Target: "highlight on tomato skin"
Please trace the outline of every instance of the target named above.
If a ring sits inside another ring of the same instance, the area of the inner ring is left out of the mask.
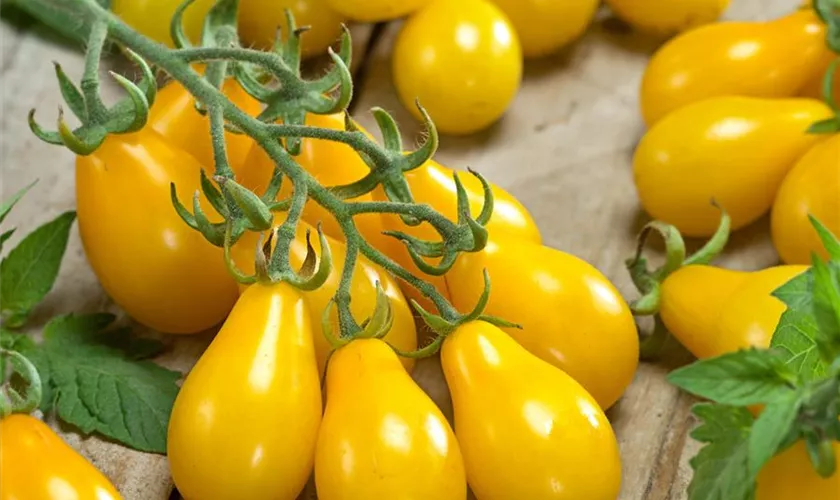
[[[462,456],[452,428],[438,407],[404,370],[396,354],[386,343],[377,339],[356,339],[335,351],[329,362],[326,383],[326,406],[318,437],[315,459],[315,481],[319,500],[351,498],[408,498],[446,500],[464,500],[467,496],[467,486]]]
[[[513,101],[521,84],[523,65],[522,47],[510,23],[502,11],[488,0],[439,0],[432,2],[407,20],[402,26],[394,44],[392,55],[392,72],[395,89],[404,107],[418,119],[423,119],[414,102],[419,100],[433,120],[439,133],[457,135],[471,134],[486,128],[500,119]],[[471,33],[469,37],[458,36],[459,33]]]
[[[477,498],[493,500],[550,498],[564,500],[613,500],[618,497],[621,484],[621,456],[613,429],[595,399],[567,374],[530,353],[499,328],[483,321],[473,321],[461,325],[444,340],[441,352],[441,363],[452,398],[456,434],[464,459],[468,483]]]
[[[661,285],[660,314],[666,327],[689,351],[700,359],[705,359],[751,347],[769,348],[773,334],[785,309],[785,304],[772,295],[773,291],[808,269],[808,266],[777,266],[753,272],[739,271],[703,265],[691,265],[680,268],[665,279]]]
[[[187,376],[175,400],[168,426],[167,451],[171,472],[176,486],[185,498],[208,498],[221,499],[262,498],[268,491],[277,499],[294,500],[304,487],[312,471],[317,434],[322,415],[321,386],[314,349],[312,323],[302,294],[288,283],[254,284],[242,294],[219,332]]]
[[[505,14],[513,27],[520,42],[524,56],[528,58],[535,58],[549,55],[570,44],[582,36],[593,20],[600,2],[595,0],[546,1],[537,0],[492,0]]]
[[[642,207],[654,219],[673,225],[684,235],[694,237],[708,237],[716,232],[720,218],[720,211],[709,202],[713,199],[730,215],[732,230],[738,230],[755,221],[770,210],[776,194],[786,175],[801,156],[825,137],[806,132],[813,123],[832,117],[833,111],[823,102],[804,98],[774,99],[726,96],[712,98],[685,106],[667,116],[649,129],[640,142],[633,156],[634,182]]]
[[[428,204],[450,220],[458,220],[457,193],[454,178],[455,171],[431,159],[417,168],[404,174],[415,202]],[[494,200],[494,211],[486,227],[489,233],[506,239],[540,243],[542,238],[539,228],[527,208],[512,194],[495,184],[491,184]],[[427,276],[417,267],[403,243],[389,237],[376,248],[408,270],[433,284],[444,297],[453,299],[444,276]],[[440,234],[428,223],[412,226],[405,224],[400,217],[394,214],[382,214],[381,219],[386,230],[401,232],[426,241],[440,241]],[[470,205],[471,214],[475,216],[480,213],[485,201],[480,179],[467,172],[458,172]],[[425,309],[431,311],[436,310],[434,304],[413,287],[402,285],[406,297],[417,302]],[[380,186],[371,193],[376,201],[388,201],[387,196]],[[476,286],[480,288],[483,279],[479,276]],[[440,259],[427,259],[433,264]],[[363,236],[368,236],[363,227]]]
[[[670,40],[655,53],[645,68],[640,91],[640,107],[645,123],[651,127],[669,114],[687,105],[712,97],[733,96],[772,98],[785,98],[799,95],[802,90],[820,71],[824,72],[826,58],[830,52],[825,42],[826,27],[813,10],[809,8],[797,10],[775,20],[742,22],[729,21],[706,25],[686,32]],[[751,48],[748,52],[738,48]]]
[[[192,194],[198,191],[202,166],[192,156],[168,143],[160,134],[148,127],[139,132],[109,136],[95,153],[76,158],[76,199],[79,229],[85,254],[101,285],[112,299],[135,320],[160,332],[183,334],[200,332],[212,327],[224,320],[237,298],[237,284],[225,266],[222,249],[211,245],[200,233],[186,225],[173,208],[170,193],[170,184],[174,182],[180,202],[192,206]],[[199,202],[212,221],[221,220],[204,196]]]
[[[454,305],[460,310],[469,310],[478,300],[483,290],[483,272],[488,271],[492,287],[485,313],[516,323],[522,327],[503,328],[505,332],[532,354],[565,372],[583,386],[604,409],[611,407],[621,396],[634,378],[638,364],[639,350],[638,332],[629,307],[610,281],[592,265],[574,256],[546,246],[495,236],[491,237],[483,251],[462,254],[445,278]]]
[[[376,305],[376,287],[378,283],[389,301],[393,318],[392,327],[383,339],[403,352],[410,352],[416,349],[418,340],[414,317],[410,306],[392,275],[360,254],[357,259],[351,286],[351,298],[350,309],[357,322],[361,323],[372,315]],[[310,314],[319,375],[325,373],[328,356],[332,348],[325,337],[321,323],[325,309],[330,308],[333,324],[337,325],[337,314],[331,301],[338,289],[346,256],[346,247],[344,243],[327,237],[332,259],[333,268],[325,283],[315,290],[302,292]],[[244,235],[231,250],[232,259],[237,268],[247,275],[253,275],[255,267],[255,256],[259,235],[252,232]],[[292,265],[299,268],[303,263],[307,254],[306,231],[314,237],[317,231],[302,220],[296,229],[296,236],[290,247],[290,260]],[[412,370],[416,361],[408,357],[400,357],[400,361],[409,374]],[[243,294],[251,285],[240,285],[240,290]],[[320,262],[320,252],[316,260]]]
[[[122,500],[121,496],[110,480],[38,418],[25,414],[13,414],[0,419],[0,499],[11,500],[69,498],[107,500]]]
[[[771,214],[771,234],[774,245],[782,261],[789,264],[811,264],[812,253],[825,260],[829,259],[829,254],[811,223],[810,217],[815,217],[833,234],[840,234],[840,133],[835,133],[815,145],[801,157],[785,178],[775,198]]]

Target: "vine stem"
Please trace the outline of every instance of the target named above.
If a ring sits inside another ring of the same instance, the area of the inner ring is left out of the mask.
[[[385,211],[389,208],[416,213],[436,227],[455,226],[450,221],[427,206],[420,205],[410,209],[403,204],[391,204],[384,202],[363,205],[351,211],[350,206],[317,181],[312,175],[295,162],[276,138],[282,134],[319,137],[346,143],[369,155],[384,154],[355,133],[317,129],[313,133],[309,127],[285,127],[264,123],[250,116],[236,106],[219,90],[190,67],[189,62],[205,58],[234,58],[261,64],[274,70],[281,81],[289,70],[268,54],[245,49],[214,48],[173,50],[140,35],[93,0],[76,0],[80,5],[85,6],[96,22],[104,24],[113,38],[163,70],[182,85],[211,112],[211,121],[217,123],[215,132],[220,132],[218,113],[252,138],[262,147],[280,170],[305,194],[334,215],[344,233],[349,248],[357,248],[357,251],[348,251],[347,262],[354,261],[359,251],[368,258],[417,289],[434,303],[444,318],[453,319],[459,316],[458,312],[430,283],[415,276],[406,269],[369,245],[360,235],[353,222],[353,214],[368,211]],[[338,294],[340,299],[348,297],[354,266],[345,264],[350,269],[343,272]],[[293,205],[287,220],[293,230],[299,216]],[[345,309],[349,312],[349,300],[343,300]],[[232,172],[224,172],[229,178]]]

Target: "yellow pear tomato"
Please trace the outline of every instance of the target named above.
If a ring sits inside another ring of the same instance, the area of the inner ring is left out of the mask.
[[[681,233],[694,237],[711,236],[717,228],[721,214],[709,201],[713,199],[731,215],[733,230],[746,226],[768,211],[785,176],[801,156],[824,136],[806,133],[810,125],[834,114],[823,102],[804,98],[770,99],[742,97],[717,97],[686,106],[674,112],[653,126],[642,139],[635,153],[633,163],[635,184],[642,206],[651,217],[676,226]]]
[[[249,287],[241,297],[222,328],[187,377],[176,399],[169,422],[167,446],[168,457],[174,482],[185,499],[217,499],[268,498],[294,500],[302,490],[313,469],[315,444],[322,413],[320,382],[313,343],[313,330],[306,304],[301,293],[286,283],[272,284],[259,283]]]
[[[147,128],[137,133],[108,136],[99,149],[89,156],[78,156],[76,163],[76,193],[78,220],[82,243],[88,260],[104,289],[115,302],[140,323],[165,333],[195,333],[212,327],[224,319],[236,300],[237,288],[224,263],[222,250],[208,243],[200,233],[190,228],[176,213],[171,203],[170,182],[175,184],[180,202],[192,207],[192,195],[198,190],[202,166],[191,155],[171,145],[154,130]],[[201,204],[208,217],[215,212],[202,196]]]
[[[330,359],[326,382],[326,408],[318,437],[315,459],[315,481],[319,500],[346,499],[407,499],[464,500],[466,496],[466,478],[460,449],[449,423],[435,404],[415,383],[403,368],[393,350],[380,339],[358,339],[337,350]]]
[[[110,5],[112,11],[126,23],[140,33],[156,41],[172,47],[174,46],[170,33],[170,22],[176,10],[182,2],[177,0],[111,0]],[[205,17],[217,0],[195,0],[185,11],[183,17],[184,30],[189,39],[197,44],[200,40]]]
[[[0,420],[0,496],[1,500],[52,499],[76,499],[121,500],[121,496],[111,482],[89,462],[65,442],[41,420],[25,414],[12,414]]]
[[[415,104],[417,99],[428,112],[440,132],[450,134],[468,134],[484,129],[499,119],[511,103],[519,88],[522,74],[522,51],[517,36],[504,13],[487,0],[436,0],[408,19],[402,27],[394,46],[392,61],[394,83],[399,97],[407,109],[421,120],[421,116]]]
[[[457,193],[453,175],[453,170],[440,164],[432,159],[417,168],[406,173],[405,178],[410,188],[415,202],[426,203],[450,220],[456,221],[458,217],[457,206]],[[536,243],[541,243],[541,237],[538,227],[527,209],[512,195],[496,185],[491,185],[494,198],[494,211],[486,227],[491,235],[502,235],[506,238]],[[446,297],[450,296],[444,276],[427,276],[415,265],[403,243],[389,237],[380,249],[416,276],[420,276],[435,285],[438,291]],[[406,225],[399,216],[383,213],[382,218],[385,229],[402,232],[427,241],[440,241],[440,236],[431,224],[425,223],[415,226]],[[470,205],[471,215],[475,217],[479,214],[484,203],[484,196],[482,184],[476,177],[466,172],[462,172],[458,174],[466,192]],[[426,309],[433,310],[434,306],[414,288],[406,285],[403,289],[407,297],[416,300]],[[387,197],[381,188],[377,188],[372,194],[377,201],[386,201]],[[428,259],[432,264],[437,259]]]
[[[463,454],[468,482],[476,497],[483,500],[542,499],[571,500],[614,500],[618,497],[621,480],[621,465],[618,444],[609,422],[595,400],[576,382],[564,372],[532,355],[500,329],[488,323],[477,321],[461,325],[445,339],[441,353],[442,367],[451,392],[455,419],[455,432]]]
[[[376,301],[376,283],[379,282],[390,303],[393,316],[393,325],[384,340],[404,351],[412,351],[418,346],[415,323],[411,310],[394,279],[384,270],[360,254],[357,259],[351,286],[351,311],[358,322],[362,322],[373,313]],[[345,262],[346,248],[343,243],[328,237],[332,258],[333,269],[326,282],[315,290],[302,292],[310,313],[314,337],[315,350],[320,374],[324,374],[327,358],[331,348],[322,330],[322,315],[337,291]],[[258,237],[256,233],[246,233],[232,249],[232,256],[239,269],[247,274],[253,274],[255,266],[255,254],[257,247]],[[313,246],[318,247],[316,232],[302,220],[298,225],[296,237],[291,246],[290,256],[293,266],[300,267],[303,263],[307,252],[306,231],[311,230]],[[415,360],[408,358],[401,358],[404,367],[410,372]],[[333,324],[337,326],[337,315],[333,307]]]
[[[784,180],[774,201],[771,222],[773,241],[782,261],[789,264],[811,264],[811,253],[815,252],[824,259],[828,259],[828,254],[809,219],[809,215],[814,216],[835,235],[840,235],[840,134],[834,134],[828,139],[813,146],[796,164]]]
[[[335,186],[349,184],[359,180],[369,173],[370,169],[351,146],[329,140],[305,138],[301,142],[301,153],[293,159],[323,186]],[[260,194],[264,191],[269,182],[275,167],[273,161],[261,147],[254,145],[245,163],[246,166],[238,177],[238,182]],[[344,235],[339,225],[331,213],[310,199],[305,206],[303,218],[313,226],[321,223],[325,233],[335,239],[344,241]],[[391,239],[382,234],[385,229],[379,214],[363,214],[354,218],[357,228],[371,244],[377,247],[385,247]],[[306,126],[325,128],[335,130],[345,130],[344,113],[327,115],[308,114],[305,121]],[[292,183],[286,178],[277,199],[287,199],[292,193]],[[372,194],[365,194],[352,201],[372,201]]]
[[[731,95],[772,98],[795,96],[820,71],[824,69],[824,61],[829,50],[825,43],[826,27],[811,8],[805,8],[775,20],[764,22],[724,22],[711,24],[688,31],[666,43],[650,60],[643,77],[640,99],[642,114],[647,124],[651,126],[668,114],[688,104],[712,97]],[[659,10],[685,5],[687,2],[670,2],[668,7],[662,6]]]
[[[783,302],[771,295],[778,288],[806,270],[808,266],[778,266],[754,272],[737,271],[702,265],[690,265],[681,268],[669,275],[662,283],[660,293],[660,316],[665,326],[692,354],[701,359],[713,357],[751,347],[768,348],[779,320],[786,307]]]
[[[643,31],[660,35],[670,35],[716,21],[728,7],[730,0],[685,0],[663,3],[657,0],[604,0],[617,16],[634,27]]]
[[[150,112],[147,126],[152,128],[162,135],[174,146],[180,148],[193,155],[211,173],[215,167],[214,152],[210,134],[210,124],[209,117],[202,115],[196,110],[194,97],[177,81],[172,81],[159,90]],[[225,132],[226,150],[229,164],[235,172],[241,171],[253,142],[247,135]],[[254,99],[233,79],[229,79],[224,82],[223,91],[232,102],[249,115],[255,116],[261,112],[261,103]],[[204,68],[198,67],[201,72]]]
[[[350,19],[362,22],[381,22],[396,19],[411,14],[430,2],[432,0],[326,0],[328,5],[337,12]]]
[[[278,29],[282,29],[283,39],[287,38],[289,31],[284,10],[290,9],[298,27],[311,27],[301,37],[302,52],[304,56],[325,54],[328,47],[338,40],[341,33],[341,25],[344,19],[342,15],[331,8],[326,0],[239,0],[239,33],[243,45],[254,46],[263,49],[270,49],[274,44]]]
[[[506,14],[514,28],[521,44],[523,53],[527,57],[537,57],[547,55],[570,43],[582,35],[591,22],[600,3],[598,0],[572,0],[566,1],[544,0],[492,0]]]
[[[800,441],[774,458],[763,467],[757,479],[757,487],[756,500],[778,500],[831,499],[840,498],[840,473],[835,472],[830,478],[822,478],[813,470],[804,442]],[[840,444],[834,443],[834,449],[835,455],[840,455]]]
[[[445,279],[454,305],[461,311],[469,311],[474,307],[484,289],[482,275],[485,269],[489,274],[492,287],[485,313],[519,324],[522,328],[504,328],[507,333],[534,355],[564,371],[584,387],[604,409],[613,405],[632,381],[638,364],[639,346],[637,329],[630,309],[613,285],[595,268],[579,258],[545,246],[492,237],[483,251],[461,254]]]

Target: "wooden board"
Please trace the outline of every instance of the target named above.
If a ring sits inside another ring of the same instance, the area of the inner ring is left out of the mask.
[[[614,23],[600,18],[583,40],[555,56],[526,63],[523,87],[505,118],[485,132],[466,138],[442,137],[438,160],[455,168],[473,167],[523,200],[538,221],[546,244],[583,257],[604,272],[629,299],[635,296],[622,261],[633,252],[635,235],[646,218],[639,208],[633,186],[630,164],[633,148],[644,131],[637,109],[637,89],[644,65],[657,42],[638,35],[610,28]],[[2,60],[0,70],[0,158],[3,199],[37,177],[41,181],[6,221],[24,232],[74,206],[73,154],[42,143],[27,130],[26,113],[35,106],[44,125],[52,122],[60,99],[50,61],[60,61],[72,78],[80,75],[82,55],[30,32],[22,33],[5,24],[0,25]],[[666,370],[685,360],[684,355],[656,365],[643,364],[627,393],[609,415],[620,441],[624,466],[621,500],[683,499],[690,476],[688,461],[698,446],[686,436],[694,422],[688,410],[693,400],[665,383]],[[128,500],[163,500],[173,488],[165,457],[136,452],[95,437],[82,438],[63,428],[64,436],[112,479]],[[37,310],[34,330],[55,314],[104,310],[120,313],[103,292],[85,260],[78,236],[74,231],[55,290]],[[391,86],[389,51],[399,23],[388,26],[364,65],[364,77],[356,88],[356,118],[371,130],[374,122],[364,111],[377,104],[394,113],[408,141],[417,139],[417,125],[399,103]],[[740,269],[757,269],[777,262],[767,232],[766,218],[735,235],[721,264]],[[188,337],[164,337],[169,349],[158,361],[169,368],[188,371],[210,339],[211,334]],[[736,19],[767,19],[792,10],[799,2],[788,0],[735,0],[726,17]],[[419,362],[414,376],[448,413],[452,412],[436,358]],[[361,50],[367,39],[367,29],[359,26],[355,46]]]

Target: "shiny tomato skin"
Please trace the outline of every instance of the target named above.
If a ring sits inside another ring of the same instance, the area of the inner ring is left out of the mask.
[[[664,279],[661,288],[660,314],[665,327],[693,354],[702,360],[750,347],[768,348],[779,320],[786,306],[771,293],[798,275],[807,270],[807,266],[777,266],[754,272],[737,271],[702,265],[690,265],[679,269]]]
[[[417,348],[417,336],[415,324],[411,309],[394,279],[387,271],[360,255],[357,260],[351,285],[351,311],[359,324],[373,313],[376,302],[376,283],[379,282],[391,305],[393,317],[393,324],[385,340],[396,347],[407,352]],[[302,292],[310,313],[314,336],[314,343],[319,372],[324,375],[328,356],[331,347],[323,333],[321,321],[323,312],[328,306],[333,308],[332,317],[337,332],[337,316],[334,306],[328,305],[339,286],[341,275],[345,263],[346,247],[343,243],[328,237],[333,261],[333,269],[324,285],[315,290]],[[258,238],[256,233],[247,233],[232,249],[233,259],[239,269],[248,274],[253,274],[256,250]],[[298,225],[296,237],[291,246],[290,256],[293,266],[299,268],[303,263],[307,253],[306,238],[306,231],[310,229],[312,245],[320,257],[316,231],[304,222]],[[399,358],[405,368],[410,373],[414,365],[414,360],[410,358]]]
[[[321,392],[313,341],[313,329],[303,296],[289,284],[259,284],[250,286],[241,297],[220,331],[188,375],[176,399],[169,423],[167,449],[173,479],[181,494],[188,499],[215,499],[270,498],[294,500],[302,490],[312,471],[316,439],[322,412]]]
[[[799,94],[804,97],[808,97],[821,100],[825,98],[823,90],[825,76],[829,66],[837,56],[834,52],[826,51],[824,55],[824,61],[818,66],[817,71]],[[840,102],[840,74],[835,73],[832,96],[836,102]]]
[[[756,500],[778,500],[831,499],[840,498],[840,474],[836,473],[829,478],[822,478],[813,470],[804,442],[800,441],[778,455],[763,467],[757,479],[757,487]],[[840,455],[840,444],[834,443],[834,450],[835,456]]]
[[[828,259],[828,254],[812,224],[808,218],[809,214],[817,219],[835,235],[840,235],[840,134],[836,133],[813,147],[800,159],[785,178],[775,199],[771,216],[771,231],[774,244],[783,262],[790,264],[811,264],[811,256],[814,252],[823,259]]]
[[[327,48],[337,41],[341,33],[341,27],[344,17],[330,7],[327,0],[240,0],[239,5],[239,34],[243,45],[256,47],[266,50],[271,49],[275,41],[278,28],[282,30],[283,40],[287,38],[289,32],[284,9],[290,9],[298,27],[309,26],[310,28],[301,37],[302,52],[304,56],[310,56],[326,54]]]
[[[492,0],[507,16],[515,30],[521,44],[523,53],[527,57],[538,57],[550,54],[569,44],[581,36],[590,24],[600,3],[596,0],[571,0],[567,1],[541,0]]]
[[[804,98],[781,99],[766,99],[742,97],[717,97],[685,106],[659,122],[646,133],[635,152],[633,162],[635,184],[643,208],[653,218],[676,226],[682,234],[694,237],[708,237],[714,233],[719,223],[720,211],[710,203],[713,199],[730,214],[733,230],[744,227],[768,212],[785,175],[808,149],[825,137],[806,132],[812,123],[832,116],[831,110],[821,102]]]
[[[402,27],[395,42],[392,59],[392,73],[397,93],[404,106],[417,118],[422,119],[414,100],[424,106],[440,133],[459,135],[474,133],[489,126],[500,119],[513,100],[519,88],[522,74],[522,51],[517,36],[503,12],[487,0],[436,0],[407,20]]]
[[[211,173],[215,167],[214,153],[210,133],[210,122],[208,117],[202,115],[196,110],[194,97],[178,82],[172,81],[159,90],[154,104],[151,109],[147,126],[152,128],[166,138],[169,143],[191,154]],[[253,143],[247,135],[225,132],[226,151],[229,164],[236,173],[240,172]],[[252,116],[259,114],[262,105],[245,92],[235,80],[229,79],[224,83],[223,91],[230,100],[246,113]],[[199,65],[198,71],[203,71]]]
[[[237,299],[237,288],[224,263],[222,250],[209,244],[200,233],[190,228],[175,212],[170,199],[170,183],[175,183],[180,202],[191,207],[193,193],[199,189],[199,177],[202,166],[190,155],[171,145],[150,128],[137,133],[109,136],[94,154],[76,158],[76,193],[79,228],[87,259],[108,295],[132,317],[143,324],[164,333],[194,333],[210,328],[223,320]],[[210,216],[214,215],[212,207],[202,198],[203,209]]]
[[[811,9],[802,9],[781,18],[766,22],[724,22],[711,24],[688,31],[666,43],[650,60],[643,77],[640,99],[642,114],[646,123],[651,126],[670,113],[686,105],[708,98],[728,95],[773,98],[796,96],[822,67],[828,50],[825,43],[825,26]]]
[[[669,2],[664,4],[655,0],[605,0],[605,2],[617,16],[634,27],[642,31],[658,35],[670,35],[695,28],[716,21],[730,4],[730,0],[684,0],[677,2]]]
[[[413,13],[433,0],[326,0],[328,5],[337,12],[352,20],[362,22],[379,22],[393,20]]]
[[[170,22],[177,8],[182,2],[175,0],[111,0],[110,5],[112,12],[137,31],[144,35],[170,47],[174,47],[170,34]],[[197,44],[200,40],[205,17],[214,4],[216,0],[195,0],[193,4],[188,7],[183,16],[184,31],[190,40]]]
[[[460,311],[470,311],[476,304],[483,289],[482,273],[486,269],[490,276],[491,288],[490,298],[485,313],[519,324],[522,328],[504,328],[506,332],[532,354],[562,370],[583,386],[605,410],[613,405],[632,381],[638,364],[638,334],[630,309],[612,284],[595,268],[581,259],[555,249],[535,244],[493,237],[482,252],[462,254],[451,271],[445,277],[453,303]]]
[[[111,482],[88,461],[59,437],[53,430],[40,420],[29,415],[13,414],[2,419],[0,425],[0,500],[57,500],[70,499],[121,500],[121,496]]]
[[[319,500],[378,498],[461,500],[466,498],[466,481],[462,457],[454,433],[441,411],[404,370],[393,350],[380,339],[358,339],[336,351],[329,362],[326,384],[326,407],[318,438],[315,459],[315,480]]]
[[[621,481],[621,463],[618,445],[609,422],[595,400],[567,374],[532,355],[499,328],[481,321],[461,325],[445,339],[441,353],[441,363],[452,396],[456,434],[464,459],[468,482],[476,497],[485,500],[529,499],[588,500],[613,500],[618,497]]]
[[[433,160],[429,161],[417,168],[406,173],[405,177],[415,202],[428,204],[448,219],[457,222],[457,193],[453,175],[455,171]],[[491,235],[535,243],[541,243],[541,234],[533,218],[524,205],[512,195],[500,187],[490,184],[494,197],[494,211],[486,227]],[[392,238],[388,238],[379,248],[398,263],[413,273],[432,283],[441,294],[451,298],[444,276],[427,276],[414,264],[404,244]],[[427,222],[414,227],[406,224],[398,216],[383,213],[382,218],[385,229],[399,231],[426,241],[440,241],[440,234]],[[477,217],[484,203],[483,189],[479,180],[467,172],[457,172],[466,192],[472,216]],[[412,287],[403,284],[403,289],[407,297],[416,301],[428,310],[435,310],[433,304]],[[380,187],[373,191],[373,197],[378,201],[386,201],[387,197]],[[429,263],[436,263],[437,259],[429,259]]]

